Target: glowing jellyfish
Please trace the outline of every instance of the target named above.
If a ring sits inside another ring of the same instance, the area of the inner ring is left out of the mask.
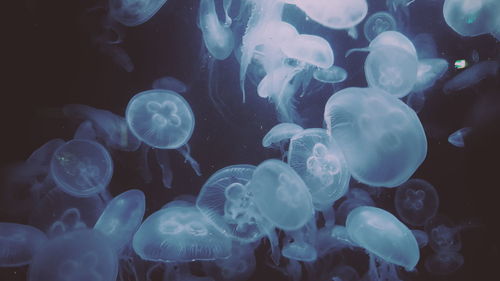
[[[130,100],[126,110],[126,119],[130,129],[134,135],[145,143],[152,147],[166,149],[173,149],[178,148],[187,143],[193,132],[195,123],[193,113],[190,106],[185,99],[173,91],[156,89],[142,92],[137,94]]]
[[[38,251],[41,246],[46,243],[47,239],[46,235],[38,229],[31,226],[13,223],[0,222],[0,250],[0,267],[9,267],[26,265],[30,263],[34,254]]]
[[[497,21],[500,10],[500,3],[495,0],[446,0],[443,7],[443,14],[446,22],[454,31],[463,36],[475,36],[488,33],[493,33],[496,37],[498,34],[498,28],[499,26]]]
[[[396,28],[396,21],[392,15],[384,11],[380,11],[373,14],[365,21],[364,28],[364,34],[367,40],[371,41],[379,34],[386,31],[395,30]]]
[[[176,78],[169,76],[165,76],[157,79],[153,81],[152,86],[153,89],[159,89],[170,90],[181,94],[187,92],[188,88],[188,86],[183,82]]]
[[[439,204],[439,199],[435,188],[431,184],[424,180],[420,179],[411,179],[397,188],[395,195],[395,206],[398,214],[402,221],[408,224],[416,226],[423,226],[427,220],[435,216],[437,212]]]
[[[464,127],[452,133],[448,138],[448,142],[454,146],[457,147],[464,147],[465,145],[465,141],[463,140],[465,139],[472,129],[471,127]]]
[[[270,129],[262,139],[262,147],[270,147],[279,144],[284,141],[288,141],[291,137],[300,132],[304,130],[302,127],[296,124],[292,123],[279,123]]]
[[[359,181],[368,185],[388,187],[395,187],[407,181],[423,161],[427,153],[427,143],[424,130],[415,112],[400,100],[380,90],[372,88],[346,88],[336,93],[330,97],[325,107],[324,119],[330,133],[342,150],[352,176]]]
[[[113,162],[107,150],[97,142],[85,140],[71,140],[57,149],[54,153],[51,163],[51,175],[58,187],[70,194],[77,197],[88,197],[103,191],[110,182],[113,172]]]
[[[368,7],[365,0],[353,0],[349,1],[337,0],[317,0],[315,1],[303,0],[292,1],[313,20],[329,28],[336,29],[347,29],[357,25],[359,23],[364,19],[368,11]]]
[[[201,212],[219,231],[233,239],[244,242],[248,242],[255,241],[263,237],[265,233],[258,224],[262,219],[260,214],[252,201],[252,196],[246,187],[255,169],[255,166],[249,165],[233,165],[224,168],[213,174],[205,183],[202,187],[196,201],[196,206]]]
[[[458,270],[462,266],[464,262],[464,258],[459,252],[449,251],[444,251],[436,253],[428,257],[427,257],[424,264],[425,268],[429,273],[437,275],[447,275],[452,273]]]
[[[420,249],[428,245],[429,241],[429,238],[426,232],[421,230],[415,229],[413,230],[412,231],[413,235],[414,235]]]
[[[350,176],[348,168],[342,152],[337,143],[328,134],[326,130],[322,129],[306,129],[292,137],[289,148],[288,161],[289,164],[305,182],[311,194],[314,206],[318,210],[324,210],[331,207],[333,203],[347,192]]]
[[[301,34],[286,41],[281,47],[281,49],[286,56],[321,68],[330,68],[334,62],[334,56],[333,51],[328,41],[321,37],[315,35]]]
[[[248,191],[253,194],[253,201],[263,216],[269,220],[273,225],[284,230],[295,230],[300,228],[307,223],[314,213],[311,195],[305,183],[295,171],[291,167],[280,161],[272,159],[263,162],[256,168],[248,185]]]
[[[446,82],[443,88],[444,93],[448,94],[452,92],[457,91],[473,86],[477,84],[484,79],[496,76],[499,71],[500,64],[496,61],[484,61],[480,62],[461,72],[450,80]]]
[[[116,279],[118,270],[118,259],[116,254],[113,249],[109,246],[109,241],[105,236],[98,232],[93,230],[81,230],[68,233],[48,241],[37,253],[34,257],[32,263],[29,268],[28,277],[28,281],[43,281],[50,280],[54,281],[77,280],[93,280],[100,281]]]
[[[346,228],[352,240],[359,245],[387,262],[405,267],[408,270],[413,270],[418,262],[420,257],[418,245],[416,239],[410,230],[394,216],[388,212],[380,208],[363,206],[355,209],[349,214],[346,223]]]
[[[351,49],[346,53],[346,57],[352,53],[358,51],[372,51],[378,49],[383,49],[389,47],[394,47],[405,51],[416,58],[417,56],[417,51],[414,45],[406,36],[399,32],[395,31],[386,31],[381,33],[376,37],[372,40],[367,48],[357,48]]]
[[[448,69],[449,65],[447,61],[443,59],[436,58],[434,59],[422,59],[418,61],[417,75],[416,79],[416,83],[414,84],[413,91],[423,91],[428,89],[432,87],[438,79],[439,79],[445,74]]]
[[[339,83],[344,81],[347,79],[348,75],[345,69],[342,68],[337,66],[330,66],[332,67],[326,69],[322,68],[318,68],[314,70],[313,75],[314,79],[321,82],[326,83]]]
[[[147,21],[156,14],[161,7],[168,1],[166,0],[109,0],[109,7],[111,16],[117,21],[127,26],[136,26],[141,24]]]
[[[112,246],[119,252],[130,242],[133,235],[136,231],[141,223],[145,212],[145,197],[143,192],[139,190],[134,189],[125,192],[117,196],[110,201],[94,226],[94,229],[99,231],[110,239],[109,240]]]
[[[199,260],[211,260],[229,257],[231,248],[231,240],[227,238],[209,223],[207,220],[195,206],[174,206],[162,209],[154,213],[146,219],[135,234],[133,240],[133,249],[142,259],[151,261],[174,262],[185,262]]]
[[[234,36],[230,26],[220,23],[215,7],[214,0],[201,0],[199,8],[199,25],[202,32],[205,45],[210,53],[218,60],[224,60],[230,55],[234,47]]]

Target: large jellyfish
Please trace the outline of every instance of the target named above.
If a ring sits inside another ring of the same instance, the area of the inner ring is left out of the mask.
[[[374,186],[393,187],[397,186],[408,180],[425,158],[427,153],[427,141],[422,125],[415,112],[400,100],[380,90],[372,88],[346,88],[336,93],[330,97],[325,107],[324,118],[329,132],[342,149],[351,173],[354,178],[363,183]]]
[[[30,263],[34,254],[47,242],[47,236],[37,228],[31,226],[13,223],[0,222],[0,267],[24,266]]]
[[[364,34],[367,40],[371,41],[379,34],[383,32],[392,30],[396,30],[396,21],[392,15],[384,11],[380,11],[373,14],[365,21],[364,26]]]
[[[348,168],[342,152],[335,140],[329,136],[326,130],[322,129],[307,129],[291,137],[288,159],[289,165],[299,174],[306,184],[311,194],[314,206],[318,210],[324,210],[331,207],[333,203],[347,192],[350,176]]]
[[[110,182],[113,172],[113,162],[107,150],[97,142],[79,139],[81,140],[72,140],[59,147],[54,153],[50,167],[52,177],[59,188],[73,196],[80,197],[88,197],[103,191]]]
[[[166,0],[109,0],[109,4],[110,12],[111,16],[117,21],[127,26],[136,26],[141,24],[147,21],[156,14],[161,7],[168,1]]]
[[[116,280],[118,269],[118,259],[116,254],[113,249],[109,246],[109,240],[102,234],[94,230],[78,230],[80,231],[71,232],[50,240],[40,249],[34,257],[32,263],[29,268],[28,277],[28,281],[44,281],[49,280],[54,281],[77,280],[93,280],[97,281]]]
[[[199,25],[202,32],[205,45],[210,53],[218,60],[224,60],[230,55],[234,47],[234,35],[229,25],[221,24],[217,15],[214,0],[201,0],[199,8]]]
[[[481,81],[491,76],[496,76],[499,72],[500,64],[496,61],[488,61],[490,60],[476,63],[471,67],[461,72],[454,77],[450,80],[446,82],[443,88],[444,93],[448,94],[452,92],[457,91],[473,86],[477,84]]]
[[[126,110],[126,119],[130,129],[134,135],[145,143],[155,148],[170,149],[178,148],[187,143],[193,132],[195,122],[193,113],[190,106],[185,99],[175,92],[167,90],[156,89],[142,92],[137,94],[130,100]]]
[[[500,3],[496,0],[445,0],[443,11],[444,18],[446,22],[454,31],[463,36],[475,36],[488,33],[492,33],[498,40],[500,34],[499,32],[500,24],[498,20],[498,15],[500,12]]]
[[[431,184],[424,180],[420,179],[411,179],[399,187],[398,186],[395,196],[395,206],[398,214],[402,221],[411,225],[417,226],[421,226],[425,225],[426,221],[436,215],[439,204],[439,199],[435,188]]]

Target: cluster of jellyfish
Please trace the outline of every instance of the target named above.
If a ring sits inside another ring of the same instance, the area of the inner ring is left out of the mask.
[[[18,202],[15,196],[8,200],[19,212],[30,211],[29,225],[0,222],[0,267],[28,266],[28,281],[87,280],[103,281],[148,280],[249,280],[256,268],[255,250],[263,243],[268,250],[266,262],[294,280],[392,280],[402,280],[405,272],[413,272],[420,261],[430,274],[449,275],[462,267],[460,231],[475,225],[464,223],[457,225],[439,212],[438,191],[428,181],[411,177],[427,156],[426,134],[417,114],[425,104],[426,93],[448,70],[448,61],[440,58],[431,34],[421,34],[411,40],[400,31],[413,1],[387,1],[387,10],[367,15],[370,1],[362,0],[199,0],[198,23],[205,47],[213,60],[227,60],[233,53],[240,64],[239,79],[243,104],[247,93],[255,92],[275,105],[279,122],[262,139],[262,146],[280,151],[281,159],[268,159],[257,165],[236,163],[211,174],[197,194],[180,196],[145,218],[147,206],[144,191],[132,189],[112,197],[107,190],[114,172],[113,151],[122,151],[138,155],[137,171],[146,182],[151,180],[150,162],[157,162],[164,188],[173,188],[169,150],[180,153],[198,176],[202,176],[200,164],[190,155],[189,141],[195,129],[195,114],[182,94],[189,88],[176,78],[166,77],[154,81],[149,89],[136,94],[129,102],[123,117],[106,110],[78,104],[64,105],[63,115],[81,122],[71,140],[54,139],[44,144],[22,163],[9,169],[8,182],[12,189],[28,184],[26,202]],[[324,127],[303,128],[295,105],[313,81],[325,84],[339,83],[347,79],[348,71],[334,64],[333,43],[318,35],[300,33],[295,25],[283,20],[284,7],[301,11],[311,21],[330,29],[344,31],[356,39],[360,23],[369,47],[348,50],[346,57],[357,56],[357,52],[368,52],[364,65],[367,87],[349,87],[333,93],[324,106]],[[108,11],[106,25],[115,35],[104,34],[96,41],[102,51],[111,54],[128,71],[134,70],[130,59],[119,46],[119,30],[147,22],[168,0],[110,0],[104,11]],[[462,36],[489,34],[500,38],[500,0],[445,0],[443,8],[444,19],[451,28]],[[467,68],[444,84],[443,93],[450,93],[470,86],[498,72],[498,61],[486,60]],[[394,213],[377,207],[372,197],[379,188],[395,188]],[[360,252],[368,257],[368,269],[363,272],[344,261],[332,263],[346,251]],[[467,126],[449,136],[450,144],[462,148],[471,129]],[[260,79],[253,90],[248,92],[247,76]],[[421,250],[429,246],[433,253],[421,261]],[[242,37],[236,36],[243,25]]]

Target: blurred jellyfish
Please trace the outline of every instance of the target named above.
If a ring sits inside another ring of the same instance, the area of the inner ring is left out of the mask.
[[[409,6],[416,0],[386,0],[386,4],[388,11],[396,17],[400,29],[404,29],[405,28],[407,24],[409,24],[410,19]]]
[[[442,251],[433,254],[427,257],[424,264],[425,268],[429,273],[437,275],[447,275],[452,273],[456,271],[463,265],[464,261],[464,257],[460,253],[452,251]]]
[[[109,0],[109,7],[111,16],[117,21],[127,26],[136,26],[141,24],[147,21],[156,14],[161,7],[168,1],[166,0]]]
[[[427,220],[435,216],[437,212],[439,204],[439,199],[435,188],[431,184],[424,180],[420,179],[411,179],[397,188],[395,195],[395,205],[398,215],[402,221],[408,224],[416,226],[423,226]]]
[[[162,183],[165,188],[172,188],[173,174],[171,167],[170,159],[168,150],[162,149],[156,149],[155,152],[156,160],[161,169],[162,175]]]
[[[291,138],[288,157],[288,163],[304,181],[310,191],[314,205],[317,210],[324,210],[331,207],[335,201],[341,197],[347,192],[350,176],[346,161],[340,148],[336,142],[328,134],[326,130],[322,129],[306,129]]]
[[[341,264],[334,268],[332,272],[333,276],[332,277],[332,281],[359,281],[360,279],[358,272],[352,267],[347,265]]]
[[[281,47],[281,49],[285,55],[289,58],[295,59],[299,61],[325,69],[330,68],[334,62],[334,56],[333,51],[328,41],[321,37],[320,36],[304,34],[300,34],[296,36],[288,39]]]
[[[435,58],[438,56],[437,45],[432,35],[428,33],[420,33],[414,37],[412,41],[416,49],[418,57],[420,60],[424,59],[428,59]]]
[[[396,30],[396,21],[392,15],[384,11],[380,11],[373,14],[365,21],[364,26],[364,34],[367,40],[371,41],[379,34],[383,32],[392,30]]]
[[[218,60],[224,60],[230,55],[234,47],[234,36],[230,26],[220,23],[215,7],[214,0],[201,0],[199,8],[199,24],[203,37],[205,45],[209,52]]]
[[[421,230],[415,229],[413,230],[411,230],[418,244],[419,248],[422,248],[428,245],[429,241],[429,238],[426,232]]]
[[[187,92],[188,88],[188,86],[183,82],[173,77],[169,76],[165,76],[157,79],[153,81],[152,86],[153,89],[157,89],[170,90],[181,94]]]
[[[80,124],[74,134],[73,138],[76,139],[82,139],[86,140],[97,141],[97,134],[93,126],[91,121],[86,120]]]
[[[439,79],[445,74],[448,69],[449,65],[446,60],[437,58],[438,59],[422,59],[418,61],[418,64],[416,82],[412,90],[415,91],[423,91],[428,89],[432,87],[438,79]]]
[[[477,84],[484,79],[489,77],[493,77],[497,75],[499,71],[499,63],[496,61],[484,61],[480,62],[461,72],[450,80],[446,82],[443,88],[444,93],[448,94],[451,92],[457,91],[473,86]]]
[[[312,262],[316,260],[318,256],[317,252],[315,248],[316,244],[317,232],[316,222],[315,218],[313,218],[301,228],[297,230],[291,231],[286,231],[285,244],[282,250],[282,255],[287,258],[295,260],[308,262]]]
[[[387,187],[395,187],[408,180],[423,161],[427,153],[427,143],[424,130],[415,112],[398,99],[380,90],[372,88],[346,88],[336,93],[330,97],[325,107],[324,117],[329,133],[335,140],[343,152],[353,178],[368,185]]]
[[[231,241],[225,238],[224,235],[214,228],[195,206],[171,206],[155,212],[144,221],[134,236],[133,241],[133,249],[142,259],[151,261],[174,262],[183,262],[199,260],[212,260],[230,257]]]
[[[226,259],[219,259],[212,262],[204,262],[203,267],[204,271],[215,280],[226,281],[244,281],[250,279],[256,268],[256,260],[254,250],[255,245],[233,241],[230,258]]]
[[[477,36],[482,34],[491,33],[498,38],[498,30],[499,26],[498,21],[498,15],[500,12],[500,2],[493,0],[445,0],[443,8],[443,14],[446,22],[454,31],[463,36]]]
[[[425,230],[428,235],[429,239],[429,244],[434,251],[439,252],[459,251],[462,247],[460,233],[464,226],[456,225],[447,217],[443,215],[438,215],[433,218],[427,221],[425,226]]]
[[[30,263],[34,254],[47,242],[47,236],[37,228],[31,226],[13,223],[0,222],[0,267],[9,267],[26,265]]]
[[[283,159],[286,155],[285,146],[286,144],[292,136],[302,131],[303,129],[302,127],[296,124],[292,123],[279,123],[270,129],[262,139],[262,146],[268,148],[266,147],[275,148],[279,148]]]
[[[87,197],[92,196],[101,192],[106,188],[110,181],[113,173],[113,162],[107,150],[97,142],[79,139],[81,140],[72,140],[59,147],[54,153],[51,163],[51,175],[58,187],[69,194],[78,197]]]
[[[405,51],[413,57],[417,58],[417,53],[416,49],[414,45],[406,36],[399,32],[395,31],[385,31],[376,36],[370,43],[368,47],[364,48],[357,48],[351,49],[346,52],[346,57],[350,55],[351,53],[359,51],[372,51],[378,49],[384,49],[388,47],[394,47]]]
[[[340,67],[334,65],[327,69],[321,68],[314,69],[313,76],[315,80],[325,83],[338,83],[342,82],[346,80],[348,76],[346,70]]]
[[[315,1],[303,0],[292,1],[296,5],[302,10],[313,20],[329,28],[336,29],[347,29],[357,25],[359,23],[364,19],[368,11],[368,7],[365,0],[353,0],[349,1],[337,0],[319,0]]]
[[[449,143],[456,147],[463,147],[465,146],[465,142],[464,139],[471,133],[469,132],[473,129],[470,127],[465,127],[456,131],[449,135],[448,140]]]
[[[129,127],[133,134],[142,141],[152,147],[166,149],[173,149],[178,148],[187,143],[193,132],[195,122],[193,113],[190,106],[185,99],[175,92],[168,90],[157,89],[142,92],[137,94],[130,100],[126,110],[126,119]]]
[[[131,72],[135,70],[135,66],[132,60],[127,52],[122,47],[111,44],[99,44],[99,50],[103,53],[111,58],[113,62],[127,72]]]
[[[80,230],[65,234],[51,240],[42,247],[34,257],[32,263],[29,268],[28,277],[28,281],[43,281],[50,280],[54,281],[75,280],[116,280],[118,269],[118,259],[116,254],[113,249],[109,246],[109,240],[102,234],[94,230]]]
[[[145,197],[143,192],[139,190],[133,189],[120,194],[110,201],[99,218],[94,226],[94,229],[99,231],[109,238],[112,246],[118,253],[122,251],[125,246],[130,242],[133,235],[137,230],[142,221],[145,210]]]

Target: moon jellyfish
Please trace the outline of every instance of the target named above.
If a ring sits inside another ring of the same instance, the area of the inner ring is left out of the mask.
[[[333,65],[334,59],[334,55],[331,47],[328,41],[321,37],[315,35],[301,34],[286,41],[286,43],[281,46],[281,49],[286,56],[321,68],[329,68]]]
[[[284,141],[288,141],[291,137],[300,132],[304,130],[302,127],[296,124],[292,123],[279,123],[270,129],[262,139],[262,147],[270,147],[274,145],[278,144]]]
[[[496,61],[484,61],[480,62],[461,72],[450,80],[445,83],[443,90],[445,94],[449,94],[451,92],[457,91],[473,86],[477,84],[481,81],[491,76],[496,76],[499,71],[499,63]]]
[[[401,101],[393,96],[374,88],[346,88],[336,93],[330,97],[325,107],[324,118],[329,132],[342,150],[352,176],[359,181],[368,185],[388,187],[395,187],[407,181],[423,161],[427,153],[427,143],[425,133],[421,123],[414,111]]]
[[[407,52],[416,58],[417,56],[417,51],[415,47],[411,41],[407,37],[401,33],[396,31],[386,31],[381,33],[376,37],[372,40],[367,48],[357,48],[351,49],[346,53],[346,57],[352,53],[358,51],[372,51],[378,49],[384,49],[388,47],[394,47],[403,50]]]
[[[153,89],[157,89],[170,90],[181,94],[187,92],[188,88],[186,84],[183,82],[173,77],[169,76],[164,76],[153,81],[152,86]]]
[[[456,271],[463,265],[464,261],[464,257],[460,253],[452,251],[444,251],[435,253],[428,257],[426,259],[424,264],[425,268],[429,273],[437,275],[447,275],[452,273]]]
[[[322,68],[318,68],[314,70],[313,75],[314,79],[321,82],[326,83],[339,83],[344,81],[347,79],[348,75],[345,69],[342,68],[337,66],[330,66],[332,67],[326,69]]]
[[[133,134],[142,141],[152,147],[164,149],[173,149],[178,148],[187,143],[193,132],[195,123],[193,113],[190,106],[185,99],[175,92],[167,90],[156,89],[142,92],[137,94],[130,100],[126,110],[126,119],[129,127]]]
[[[249,182],[256,167],[251,165],[233,165],[224,168],[214,173],[205,183],[202,187],[196,201],[196,206],[205,217],[222,233],[234,239],[245,243],[255,241],[263,237],[265,234],[259,223],[262,219],[260,214],[257,210],[255,205],[252,201],[252,195],[245,185]]]
[[[454,31],[463,36],[475,36],[488,33],[493,33],[493,35],[498,35],[498,25],[497,21],[500,10],[500,3],[495,0],[445,0],[443,8],[443,14],[446,22]]]
[[[435,216],[437,212],[439,204],[439,199],[435,188],[431,184],[424,180],[420,179],[411,179],[397,188],[395,195],[395,206],[399,217],[406,223],[415,226],[423,226],[427,220]]]
[[[442,215],[438,215],[433,218],[427,221],[425,226],[425,230],[428,235],[429,239],[429,244],[434,251],[439,252],[453,251],[455,252],[460,250],[462,246],[461,240],[460,233],[463,227],[455,225],[450,219]]]
[[[93,230],[82,230],[68,233],[48,241],[37,253],[34,257],[28,272],[28,281],[43,281],[50,280],[54,281],[77,280],[116,280],[118,269],[118,259],[116,254],[113,249],[109,246],[109,241],[105,236],[98,232]]]
[[[458,130],[451,134],[448,138],[448,142],[454,146],[457,147],[463,147],[465,146],[464,137],[465,139],[472,129],[471,127],[465,127]]]
[[[109,7],[111,16],[117,21],[127,26],[136,26],[141,24],[147,21],[156,14],[161,7],[168,1],[166,0],[109,0]]]
[[[414,236],[410,230],[394,216],[388,212],[380,208],[363,206],[355,209],[348,215],[346,223],[346,228],[349,235],[354,242],[387,262],[405,267],[408,270],[413,270],[417,264],[420,256],[417,242]]]
[[[392,30],[396,30],[396,21],[392,15],[384,11],[380,11],[373,14],[365,21],[364,28],[364,34],[367,40],[371,41],[379,34],[383,32]]]
[[[413,230],[411,230],[418,244],[419,248],[422,248],[428,245],[429,241],[429,238],[426,232],[421,230],[415,229]]]
[[[263,162],[256,168],[248,185],[248,191],[253,194],[253,201],[263,216],[271,222],[275,226],[284,230],[295,230],[300,228],[310,220],[314,213],[311,195],[305,183],[295,171],[291,167],[280,161],[272,159]]]
[[[313,20],[329,28],[336,29],[347,29],[357,25],[359,23],[364,19],[368,11],[368,6],[365,0],[353,0],[349,1],[339,0],[318,0],[314,1],[306,0],[298,0],[292,2],[302,10]]]
[[[416,83],[414,84],[413,91],[423,91],[428,89],[432,87],[438,79],[439,79],[445,74],[448,69],[449,64],[446,60],[437,58],[432,59],[422,59],[418,61],[417,75],[416,79]]]
[[[304,181],[310,191],[314,205],[317,210],[324,210],[331,207],[333,203],[347,192],[350,176],[346,161],[340,148],[333,138],[329,136],[326,130],[322,129],[307,129],[293,136],[290,142],[288,157],[288,163]]]
[[[194,206],[173,206],[158,210],[146,219],[135,234],[133,238],[133,249],[142,259],[151,261],[172,262],[185,262],[199,260],[211,260],[225,258],[229,257],[231,248],[231,240],[227,238],[209,223],[199,210]]]
[[[133,189],[125,192],[117,196],[110,201],[94,226],[94,229],[99,231],[110,239],[111,246],[119,252],[130,242],[133,235],[136,231],[141,223],[145,212],[145,197],[143,192],[137,189]]]
[[[58,148],[54,153],[51,163],[51,175],[58,187],[72,196],[81,197],[88,197],[103,191],[110,182],[113,172],[113,162],[107,150],[97,142],[85,140],[71,140]]]
[[[201,0],[199,8],[199,24],[203,37],[205,45],[209,52],[218,60],[224,60],[230,55],[234,47],[234,36],[231,28],[227,25],[220,23],[215,7],[214,0]]]
[[[41,246],[47,242],[47,238],[45,234],[35,227],[14,223],[0,222],[0,267],[10,267],[26,265],[30,263],[34,254],[38,251]]]

